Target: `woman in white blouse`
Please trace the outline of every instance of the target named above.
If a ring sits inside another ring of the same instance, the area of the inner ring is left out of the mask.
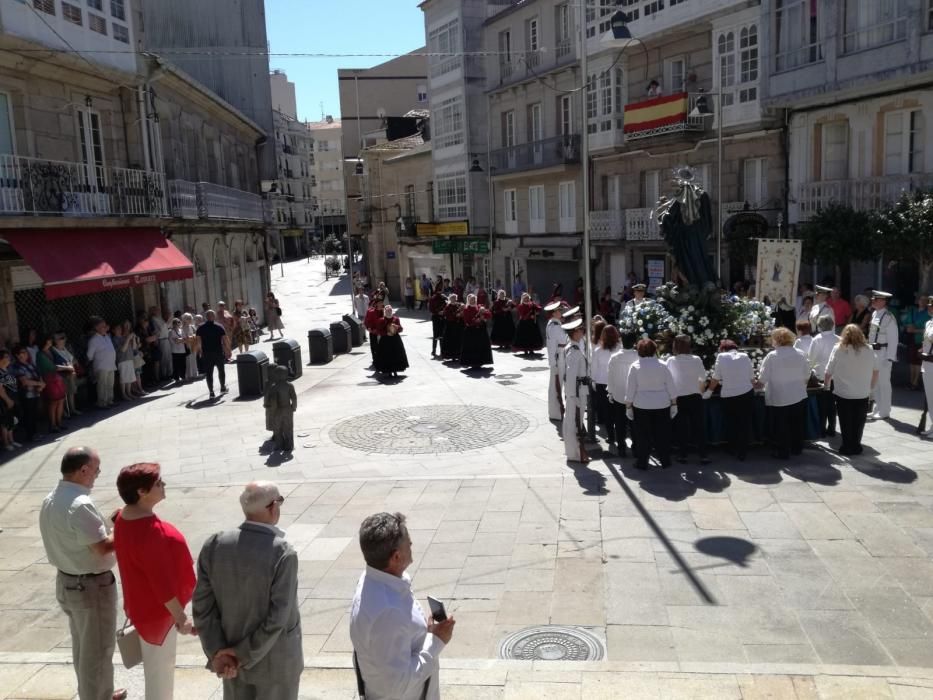
[[[874,360],[874,354],[858,324],[849,324],[843,330],[839,343],[833,348],[826,366],[824,386],[832,386],[832,392],[835,399],[842,441],[838,453],[844,455],[856,455],[862,453],[861,441],[868,408],[869,397],[878,377],[878,372]],[[933,331],[929,322],[926,326]]]
[[[705,388],[706,370],[700,357],[691,353],[692,346],[690,335],[678,335],[673,342],[673,356],[668,359],[666,363],[673,377],[676,389],[678,413],[673,425],[674,435],[674,442],[678,447],[679,454],[678,461],[682,463],[687,462],[688,447],[691,442],[695,445],[702,464],[708,464],[711,460],[707,457],[704,409],[702,395]]]
[[[629,369],[626,385],[625,403],[631,412],[627,415],[634,423],[633,449],[636,459],[636,469],[647,470],[652,446],[655,448],[662,468],[670,467],[672,422],[677,413],[675,384],[670,371],[656,356],[657,347],[653,340],[643,339],[637,343],[638,358]]]
[[[721,402],[723,427],[730,449],[740,462],[745,460],[751,435],[754,406],[754,392],[752,384],[754,377],[754,370],[750,359],[747,354],[738,350],[736,343],[732,340],[727,339],[720,342],[719,351],[714,364],[710,386],[704,394],[704,398],[708,398],[717,387],[721,385]]]
[[[927,310],[932,319],[925,324],[924,332],[920,355],[921,361],[921,368],[924,390],[928,408],[933,409],[933,295],[928,295],[927,300]],[[933,436],[933,427],[931,427],[921,434],[925,437],[929,437]]]
[[[609,403],[607,386],[609,379],[608,369],[610,360],[620,349],[620,337],[617,329],[611,325],[606,325],[601,332],[598,343],[593,350],[592,363],[592,380],[594,384],[594,397],[597,417],[599,422],[604,428],[610,447],[615,441],[615,434],[612,408]]]
[[[807,357],[794,347],[795,335],[787,328],[778,328],[771,332],[771,339],[774,350],[765,357],[760,368],[758,387],[764,387],[766,404],[769,412],[771,440],[774,447],[773,456],[782,460],[801,453],[806,420],[807,394],[806,388],[811,371]]]

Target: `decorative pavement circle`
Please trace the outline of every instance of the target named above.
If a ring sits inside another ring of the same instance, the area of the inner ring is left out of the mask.
[[[515,660],[573,661],[586,661],[601,660],[605,654],[605,644],[587,628],[549,625],[526,628],[515,633],[504,639],[499,645],[499,658]]]
[[[499,444],[517,437],[529,428],[529,420],[517,412],[498,408],[472,405],[429,405],[384,410],[345,419],[331,428],[328,436],[337,444],[350,449],[371,453],[398,454],[431,454],[468,451]]]

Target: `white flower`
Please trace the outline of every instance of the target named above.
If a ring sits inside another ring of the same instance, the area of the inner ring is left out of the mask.
[[[694,332],[694,326],[690,325],[691,326],[687,326],[687,331],[689,334],[693,334]]]

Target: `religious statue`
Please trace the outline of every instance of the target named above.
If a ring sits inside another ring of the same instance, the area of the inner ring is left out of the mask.
[[[716,282],[716,272],[707,255],[706,242],[712,233],[712,215],[709,195],[694,181],[694,173],[689,167],[675,169],[674,180],[677,190],[671,198],[662,197],[654,212],[665,240],[669,245],[677,267],[691,284],[701,288],[709,282]]]
[[[269,370],[271,380],[265,389],[263,405],[266,411],[266,427],[273,432],[272,438],[276,451],[291,452],[294,448],[293,423],[293,415],[297,408],[297,397],[293,386],[288,381],[288,369],[280,365],[272,365]]]

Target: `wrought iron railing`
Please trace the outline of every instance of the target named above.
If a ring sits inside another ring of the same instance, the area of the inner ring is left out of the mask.
[[[173,216],[177,218],[194,219],[193,218],[238,220],[260,222],[270,220],[271,208],[266,216],[262,198],[256,194],[207,182],[192,182],[181,180],[173,180],[168,183]]]
[[[636,208],[624,210],[623,214],[625,239],[629,241],[638,240],[661,240],[662,235],[652,208]]]
[[[602,241],[619,240],[624,240],[624,233],[623,212],[620,210],[598,210],[590,212],[590,236],[592,240]]]
[[[8,155],[0,155],[0,214],[78,216],[137,216],[158,217],[166,215],[164,178],[161,173],[134,169],[87,165],[80,163]]]
[[[496,174],[556,166],[565,164],[580,163],[580,139],[578,134],[569,134],[561,136],[535,141],[497,150],[490,152],[490,163]]]
[[[880,208],[897,200],[903,192],[933,187],[933,173],[912,174],[847,180],[834,180],[805,183],[798,186],[797,201],[801,219],[806,219],[832,203],[846,205],[858,210],[870,210]]]
[[[168,184],[169,199],[171,210],[171,216],[184,219],[198,219],[198,208],[197,187],[197,183],[180,180],[171,180]]]

